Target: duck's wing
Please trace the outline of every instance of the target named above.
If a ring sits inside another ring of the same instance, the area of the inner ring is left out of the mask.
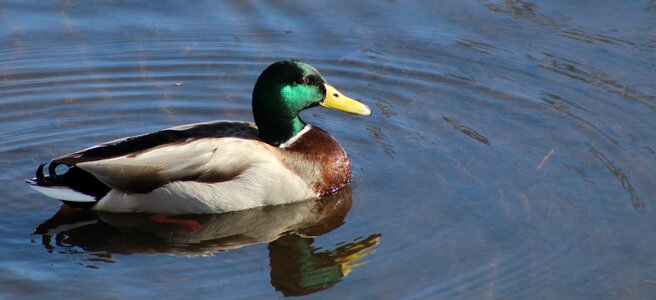
[[[51,161],[48,172],[49,176],[44,177],[39,170],[33,185],[51,186],[56,185],[66,186],[82,193],[92,195],[99,198],[108,192],[103,185],[130,193],[141,193],[148,192],[166,183],[177,180],[220,181],[229,179],[238,168],[234,163],[222,161],[225,165],[222,169],[209,164],[216,161],[215,156],[231,156],[233,160],[242,161],[249,151],[239,152],[239,141],[250,141],[245,145],[260,145],[257,128],[252,122],[214,121],[179,126],[148,134],[116,140],[55,158]],[[66,174],[58,175],[56,169],[58,165],[67,165],[70,169]],[[95,188],[90,191],[89,182],[101,188]],[[90,172],[92,176],[84,175]],[[211,165],[215,171],[211,171]]]
[[[197,123],[174,127],[152,133],[124,138],[115,140],[54,158],[51,163],[50,170],[52,174],[54,166],[62,164],[72,166],[82,162],[101,160],[116,157],[127,155],[136,155],[141,152],[149,151],[156,148],[185,143],[194,140],[205,138],[209,138],[232,137],[250,139],[258,139],[258,130],[254,123],[249,122],[229,121],[213,121],[209,122]]]
[[[258,163],[265,163],[275,160],[276,156],[271,151],[271,146],[257,140],[229,137],[211,138],[190,139],[183,143],[169,144],[116,157],[76,163],[76,167],[90,173],[107,186],[128,193],[148,193],[159,187],[175,181],[191,181],[212,183],[228,181],[238,176]]]

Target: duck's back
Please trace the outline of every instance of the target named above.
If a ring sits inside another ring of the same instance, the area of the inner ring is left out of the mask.
[[[110,174],[116,176],[121,180],[114,180],[124,192],[147,192],[154,189],[163,184],[162,178],[155,176],[149,176],[150,171],[157,171],[155,166],[149,169],[141,158],[146,157],[146,153],[161,152],[162,149],[179,149],[186,145],[208,140],[230,137],[248,140],[258,141],[258,130],[254,123],[233,121],[214,121],[178,126],[147,134],[119,139],[98,145],[79,151],[54,158],[49,164],[46,176],[43,171],[43,165],[39,167],[33,180],[28,180],[29,184],[38,191],[48,196],[61,200],[72,205],[88,207],[93,205],[107,194],[114,186],[101,178],[96,174],[92,174],[81,166],[96,165],[112,166],[111,162],[125,158],[131,158],[131,168],[124,169],[120,174]],[[173,164],[177,162],[184,162],[184,157],[173,152],[170,156],[162,158]],[[58,173],[58,168],[61,164],[68,167],[68,171]],[[141,179],[131,182],[126,179],[131,176]],[[193,180],[192,176],[186,176],[185,180]],[[107,168],[98,172],[106,173]],[[145,166],[137,169],[133,166]]]
[[[71,165],[82,162],[105,159],[127,155],[134,155],[160,147],[188,142],[205,138],[212,138],[231,137],[249,139],[258,139],[258,130],[255,124],[250,122],[232,121],[211,121],[209,122],[195,123],[174,127],[151,133],[119,139],[115,140],[54,158],[51,163],[60,164]]]

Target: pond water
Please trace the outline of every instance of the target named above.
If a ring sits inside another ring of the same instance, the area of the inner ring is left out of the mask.
[[[330,299],[357,298],[647,299],[656,297],[656,105],[656,1],[478,1],[334,1],[301,3],[289,1],[156,1],[152,2],[4,1],[0,4],[0,178],[0,297],[151,298],[272,298],[295,295]],[[303,119],[335,135],[349,154],[354,172],[351,187],[319,201],[212,216],[187,216],[183,222],[154,222],[153,216],[100,214],[68,208],[29,189],[22,179],[32,177],[37,166],[53,157],[105,141],[187,123],[219,119],[252,120],[250,98],[255,79],[269,63],[291,57],[312,63],[335,87],[371,106],[374,114],[367,118],[314,108],[303,113]]]

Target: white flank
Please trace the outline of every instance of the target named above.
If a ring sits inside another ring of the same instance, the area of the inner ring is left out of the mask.
[[[283,143],[278,147],[283,148],[285,148],[291,145],[295,142],[304,134],[310,130],[311,126],[311,125],[308,124],[298,133],[292,137],[288,140]]]
[[[66,201],[81,202],[95,202],[96,200],[93,196],[87,195],[76,191],[66,187],[60,186],[42,186],[36,185],[29,183],[32,188],[46,196],[57,199]]]
[[[94,174],[97,178],[111,186],[116,183],[115,187],[94,206],[95,210],[119,212],[184,213],[217,213],[240,210],[256,207],[300,201],[318,196],[299,175],[289,170],[280,160],[279,149],[255,140],[231,138],[203,139],[185,144],[159,148],[130,157],[126,156],[99,161],[80,163],[79,167]],[[156,168],[156,175],[169,182],[147,194],[137,193],[126,194],[121,192],[120,183],[125,181],[138,182],[141,178],[132,176],[140,172],[133,172],[145,167]],[[210,182],[198,182],[183,179],[193,176]],[[232,178],[227,181],[212,182],[212,178],[227,178]]]

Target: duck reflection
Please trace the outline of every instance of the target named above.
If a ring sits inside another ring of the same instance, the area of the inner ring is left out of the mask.
[[[333,286],[354,269],[365,263],[364,258],[374,252],[373,247],[379,243],[380,235],[376,234],[347,243],[343,243],[331,250],[321,250],[313,246],[316,237],[327,233],[341,226],[351,206],[352,197],[350,188],[346,187],[336,193],[321,199],[215,215],[190,215],[168,216],[148,214],[128,214],[106,213],[74,208],[63,205],[55,215],[38,226],[34,233],[42,236],[42,244],[50,252],[76,253],[81,250],[94,256],[90,261],[114,262],[112,254],[161,253],[186,256],[209,255],[258,243],[268,243],[272,285],[285,295],[305,295]]]
[[[334,285],[347,275],[355,268],[365,263],[362,259],[375,251],[370,248],[378,244],[380,238],[380,234],[375,234],[354,243],[345,244],[334,249],[320,252],[313,246],[314,238],[302,238],[297,235],[286,235],[268,245],[271,270],[271,282],[273,286],[287,296],[307,295],[327,288]]]

